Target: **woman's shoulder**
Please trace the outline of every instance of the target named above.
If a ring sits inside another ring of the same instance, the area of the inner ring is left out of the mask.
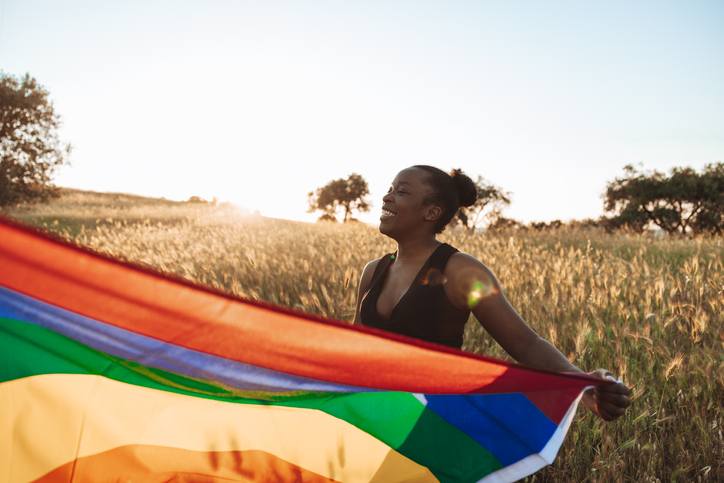
[[[492,271],[482,262],[473,256],[463,252],[457,252],[451,256],[444,270],[445,287],[448,297],[454,305],[460,308],[470,307],[470,294],[475,292],[492,294],[495,293],[501,293],[500,285]]]
[[[360,285],[361,293],[366,292],[367,289],[381,260],[382,260],[388,255],[375,259],[367,263],[364,268],[361,276]]]
[[[363,270],[363,278],[365,274],[369,272],[371,277],[374,272],[376,268],[379,263],[384,257],[380,257],[371,261],[366,264]]]
[[[485,266],[480,260],[471,255],[464,252],[458,250],[450,256],[448,263],[452,264],[453,268],[464,268],[468,266],[472,266],[479,265]]]
[[[490,269],[481,261],[472,255],[459,251],[458,251],[451,255],[445,268],[445,272],[446,276],[457,274],[468,274],[471,272],[481,272],[490,277],[494,277],[494,275]]]

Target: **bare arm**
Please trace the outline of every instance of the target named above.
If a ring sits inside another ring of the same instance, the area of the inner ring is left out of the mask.
[[[380,260],[381,259],[375,259],[367,264],[363,270],[358,291],[355,316],[354,315],[353,324],[361,324],[360,313],[361,302],[364,295],[367,291],[371,282],[376,267]]]
[[[455,306],[470,308],[477,319],[485,329],[512,358],[521,363],[535,367],[561,372],[582,372],[575,366],[554,346],[540,337],[529,326],[511,305],[505,296],[496,278],[486,266],[470,255],[458,253],[451,258],[445,271],[446,279],[446,293]],[[471,295],[476,292],[480,295]]]
[[[450,260],[445,270],[447,295],[456,306],[470,308],[477,319],[488,333],[497,341],[506,352],[518,362],[535,367],[560,372],[584,372],[573,364],[555,347],[532,330],[507,300],[496,278],[490,270],[478,260],[468,254],[456,253]],[[616,419],[622,415],[630,404],[630,390],[623,383],[597,387],[584,393],[583,403],[592,411],[606,420]],[[610,372],[600,369],[590,373],[602,379],[615,380]]]

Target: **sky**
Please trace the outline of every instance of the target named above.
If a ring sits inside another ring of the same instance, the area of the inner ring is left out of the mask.
[[[55,179],[57,186],[185,200],[192,196],[231,202],[265,216],[312,221],[320,214],[307,214],[307,193],[335,179],[358,173],[370,183],[372,211],[358,218],[373,224],[379,217],[382,197],[398,171],[413,164],[430,164],[445,170],[461,168],[474,179],[480,176],[511,193],[512,203],[503,215],[526,222],[596,218],[603,214],[603,191],[628,163],[663,171],[679,165],[700,169],[724,158],[724,1],[660,0],[588,2],[555,0],[457,1],[180,1],[0,0],[0,68],[5,74],[34,76],[48,91],[64,123],[59,135],[74,146],[70,166],[62,166]]]

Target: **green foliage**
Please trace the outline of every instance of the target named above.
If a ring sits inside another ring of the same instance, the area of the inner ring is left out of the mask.
[[[479,175],[475,183],[477,190],[477,198],[475,204],[469,207],[461,207],[456,215],[461,224],[470,231],[475,231],[483,221],[487,221],[489,225],[494,224],[501,216],[501,210],[511,203],[509,197],[511,193],[505,192],[501,188],[490,183]]]
[[[0,72],[0,207],[33,200],[45,201],[58,194],[51,182],[51,178],[56,168],[64,163],[71,150],[69,143],[64,145],[60,142],[56,131],[60,124],[60,118],[55,112],[48,92],[27,74],[21,79]]]
[[[354,209],[361,213],[369,211],[370,207],[369,203],[363,198],[369,194],[368,184],[365,179],[359,174],[351,173],[346,180],[342,178],[331,181],[326,185],[308,194],[309,204],[308,212],[321,211],[324,213],[320,218],[321,221],[334,219],[338,210],[344,209],[344,217],[343,221],[348,221],[349,216]]]
[[[187,203],[204,204],[209,204],[215,206],[219,204],[218,198],[215,197],[210,201],[205,200],[205,199],[195,195],[189,198],[190,199],[186,200]]]
[[[640,232],[650,223],[670,233],[721,233],[724,228],[724,163],[706,165],[701,174],[690,168],[673,168],[668,176],[657,171],[649,172],[638,172],[631,164],[624,168],[626,175],[607,184],[604,209],[617,214],[607,222],[611,228],[625,227]]]
[[[335,216],[332,215],[328,213],[324,213],[316,220],[319,222],[330,222],[334,223],[338,222],[338,221]]]
[[[537,231],[550,230],[555,230],[565,226],[565,222],[564,224],[559,218],[548,223],[544,222],[530,222],[530,228]]]

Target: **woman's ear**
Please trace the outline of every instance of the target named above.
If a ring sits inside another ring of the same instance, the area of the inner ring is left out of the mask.
[[[428,221],[435,221],[441,216],[442,212],[441,208],[440,207],[435,205],[431,205],[427,211],[425,215],[425,220]]]

